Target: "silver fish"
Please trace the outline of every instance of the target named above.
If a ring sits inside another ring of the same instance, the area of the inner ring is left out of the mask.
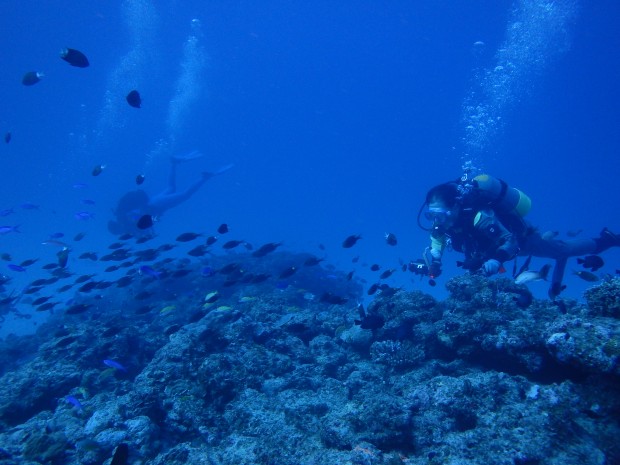
[[[515,280],[515,284],[525,284],[533,281],[542,280],[546,280],[549,271],[551,267],[551,264],[546,264],[538,271],[534,271],[526,270],[522,272],[517,276]]]

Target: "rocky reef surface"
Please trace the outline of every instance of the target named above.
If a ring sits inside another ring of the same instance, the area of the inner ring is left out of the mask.
[[[118,444],[128,444],[129,464],[292,465],[448,464],[453,465],[620,464],[620,441],[620,278],[609,279],[586,293],[586,303],[534,301],[526,288],[507,280],[465,275],[447,281],[450,297],[440,303],[425,293],[385,288],[360,316],[355,297],[361,295],[361,284],[334,278],[334,273],[317,266],[296,275],[287,288],[262,283],[229,286],[201,279],[158,283],[147,309],[132,298],[139,289],[106,291],[84,306],[84,312],[59,313],[34,336],[11,337],[1,343],[0,416],[0,465],[35,464],[108,464]],[[296,257],[282,254],[272,260],[290,261]]]

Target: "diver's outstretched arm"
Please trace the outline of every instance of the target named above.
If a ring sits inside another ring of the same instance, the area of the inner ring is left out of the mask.
[[[205,182],[214,176],[221,174],[231,169],[234,165],[227,165],[214,172],[203,172],[201,178],[195,182],[182,192],[173,192],[165,191],[160,194],[153,197],[149,202],[148,209],[151,214],[156,215],[160,215],[169,209],[181,204],[195,194]]]

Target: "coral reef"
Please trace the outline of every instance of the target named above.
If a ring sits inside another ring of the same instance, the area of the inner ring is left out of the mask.
[[[13,344],[2,351],[4,371],[0,384],[0,464],[99,464],[110,458],[118,443],[129,444],[130,463],[150,465],[199,464],[331,465],[462,464],[550,465],[572,463],[591,465],[620,463],[618,415],[620,411],[620,328],[616,307],[620,294],[617,278],[587,292],[587,305],[571,301],[560,307],[551,302],[532,300],[527,290],[506,279],[491,280],[475,275],[463,275],[447,282],[450,297],[440,303],[422,292],[384,291],[368,307],[365,313],[383,317],[384,324],[369,330],[356,325],[359,283],[324,278],[329,272],[316,266],[301,273],[284,289],[265,284],[236,285],[229,288],[193,281],[173,286],[192,288],[192,294],[178,292],[172,311],[163,297],[155,311],[142,313],[136,303],[119,298],[117,290],[102,299],[106,310],[77,315],[60,315],[23,344],[23,354]],[[205,305],[203,296],[216,287],[221,295],[215,305]],[[268,266],[279,266],[301,258],[283,253]],[[346,297],[346,302],[331,303],[319,298],[323,292]],[[116,361],[121,368],[102,361]]]
[[[620,318],[620,277],[617,276],[606,280],[600,284],[589,289],[585,292],[584,296],[588,304],[589,309],[596,315]]]

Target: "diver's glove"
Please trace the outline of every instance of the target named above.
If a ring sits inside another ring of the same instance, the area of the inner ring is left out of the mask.
[[[434,278],[435,278],[441,275],[442,270],[441,269],[441,262],[437,260],[432,260],[431,264],[428,267],[428,273],[429,277]]]
[[[489,259],[483,264],[482,268],[486,276],[491,276],[499,272],[500,266],[501,268],[501,263],[497,260],[493,259]]]

